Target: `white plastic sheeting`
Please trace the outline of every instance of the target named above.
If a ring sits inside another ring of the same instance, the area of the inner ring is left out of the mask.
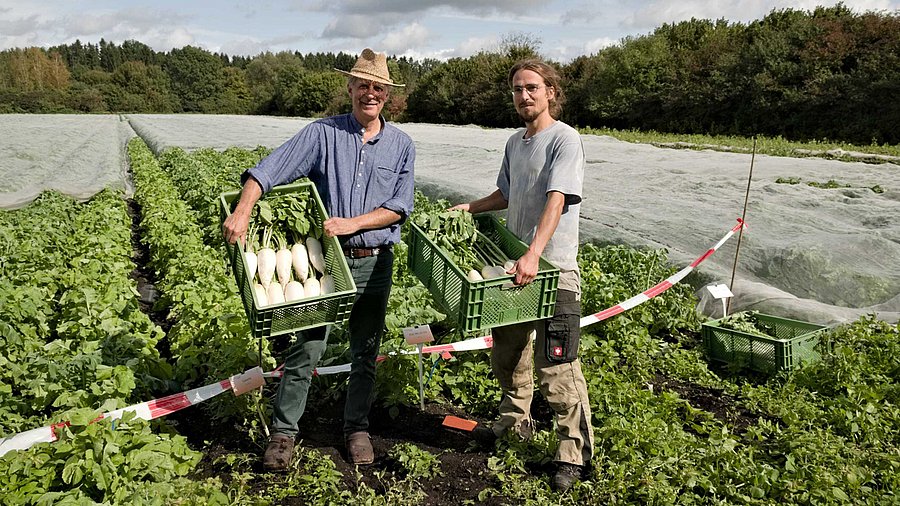
[[[134,134],[127,122],[118,115],[37,115],[9,114],[0,116],[0,208],[11,209],[28,205],[41,191],[54,189],[80,200],[87,199],[102,189],[110,186],[130,192],[131,185],[127,176],[127,164],[124,148],[127,142]]]
[[[900,315],[900,187],[900,166],[892,163],[878,164],[852,163],[814,158],[791,158],[756,155],[746,219],[749,229],[742,236],[731,310],[755,309],[772,314],[825,324],[851,320],[872,311],[885,320],[896,321]],[[743,209],[751,154],[671,149],[623,142],[604,136],[582,136],[587,159],[580,240],[668,249],[671,263],[679,268],[688,264],[733,225]],[[493,192],[505,142],[513,130],[422,124],[398,124],[414,139],[417,149],[416,186],[430,196],[447,198],[455,204]],[[174,145],[185,149],[269,146],[274,148],[309,123],[310,119],[244,116],[168,115],[127,115],[133,129],[158,153]],[[711,281],[729,283],[738,240],[734,238],[687,279],[698,288]],[[804,184],[811,181],[824,182],[833,179],[852,188],[820,189]],[[798,185],[775,184],[778,177],[802,179]],[[875,193],[869,188],[880,184],[885,193]],[[44,168],[55,162],[40,162]],[[0,160],[6,166],[4,150]]]

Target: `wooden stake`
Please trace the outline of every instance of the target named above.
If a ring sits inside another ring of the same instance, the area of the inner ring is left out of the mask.
[[[750,168],[743,209],[741,217],[743,223],[746,223],[746,215],[752,178],[752,175],[755,158],[756,146],[756,137],[754,134],[753,140]],[[734,289],[734,282],[741,242],[744,227],[742,226],[739,231],[735,257],[729,287],[733,292]],[[730,313],[730,305],[734,297],[728,298],[728,310]]]

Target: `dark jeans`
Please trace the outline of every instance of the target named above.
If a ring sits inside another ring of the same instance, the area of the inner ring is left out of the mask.
[[[344,435],[369,429],[368,415],[375,396],[375,369],[392,281],[393,251],[386,251],[376,256],[358,259],[347,259],[357,290],[348,323],[351,364],[344,414]],[[273,432],[294,436],[298,434],[298,422],[305,410],[312,373],[326,348],[330,326],[323,326],[299,332],[296,341],[287,352],[283,373],[276,395],[273,417]]]

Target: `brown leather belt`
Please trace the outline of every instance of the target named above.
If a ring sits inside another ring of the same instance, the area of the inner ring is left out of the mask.
[[[343,250],[345,256],[352,259],[365,258],[378,255],[379,254],[391,250],[392,245],[387,245],[371,248],[354,248],[344,247]]]

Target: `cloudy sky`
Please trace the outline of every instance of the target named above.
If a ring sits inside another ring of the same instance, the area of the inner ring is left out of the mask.
[[[780,8],[813,9],[817,5],[834,5],[832,0],[633,0],[629,1],[595,0],[300,0],[289,1],[135,0],[0,0],[0,48],[56,45],[80,40],[85,42],[138,40],[161,52],[190,45],[228,54],[255,55],[265,51],[346,52],[357,54],[364,46],[399,56],[446,59],[497,48],[500,41],[518,36],[541,42],[539,48],[543,56],[564,62],[582,54],[590,54],[627,36],[646,34],[661,24],[695,18],[723,19],[745,23]],[[857,11],[898,11],[900,0],[844,0],[844,5]]]

